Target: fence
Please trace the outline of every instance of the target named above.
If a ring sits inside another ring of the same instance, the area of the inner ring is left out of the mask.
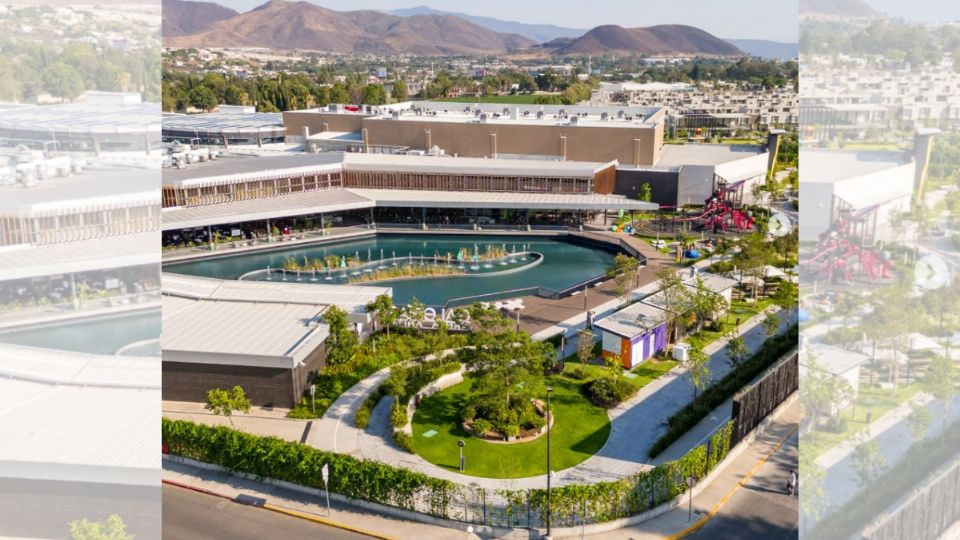
[[[761,379],[749,387],[741,391],[734,397],[732,411],[732,420],[733,428],[731,436],[731,446],[735,446],[757,426],[778,406],[798,389],[799,381],[798,376],[799,372],[798,355],[796,351],[772,367],[767,372]]]
[[[922,491],[914,495],[902,506],[873,527],[865,530],[862,537],[865,540],[895,540],[905,538],[938,538],[960,519],[960,463],[957,463],[938,477]]]
[[[494,490],[457,484],[386,464],[323,451],[302,444],[248,434],[224,426],[215,427],[164,418],[162,424],[164,445],[173,454],[221,466],[232,471],[296,483],[307,487],[322,488],[321,470],[324,463],[330,466],[330,490],[352,499],[368,501],[462,522],[501,527],[540,528],[546,523],[546,489]],[[685,479],[692,476],[699,480],[711,472],[728,454],[731,424],[728,423],[704,444],[696,447],[684,456],[619,480],[587,485],[569,485],[553,489],[550,496],[552,523],[557,528],[604,522],[627,517],[652,509],[681,495],[688,489]]]

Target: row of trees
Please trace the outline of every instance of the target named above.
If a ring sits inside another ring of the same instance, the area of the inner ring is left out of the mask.
[[[0,40],[0,50],[4,51],[0,59],[0,101],[19,101],[45,93],[65,101],[72,101],[88,90],[107,91],[142,92],[145,101],[156,101],[158,97],[159,59],[149,50],[124,50],[106,47],[97,48],[87,43],[70,43],[60,47],[47,44],[22,43],[12,40]]]
[[[793,61],[785,62],[748,57],[733,61],[722,59],[711,59],[699,58],[682,62],[645,68],[637,81],[642,82],[717,82],[721,81],[747,83],[768,89],[776,87],[795,86],[798,80],[798,64]]]

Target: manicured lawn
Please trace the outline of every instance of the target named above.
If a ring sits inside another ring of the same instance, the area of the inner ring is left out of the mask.
[[[871,421],[875,422],[885,415],[901,405],[920,391],[920,385],[915,384],[899,385],[895,394],[889,389],[863,386],[859,389],[855,407],[850,406],[839,415],[847,421],[845,429],[842,433],[837,433],[826,430],[825,425],[821,425],[816,431],[813,441],[808,443],[812,449],[814,456],[819,456],[843,442],[854,438],[855,434],[867,427],[866,418],[871,413]]]
[[[470,391],[471,378],[424,400],[414,415],[412,444],[415,452],[432,463],[450,470],[457,471],[459,457],[458,440],[465,440],[466,475],[496,478],[519,478],[546,474],[546,435],[532,442],[513,444],[494,444],[471,437],[460,426],[460,415]],[[553,470],[558,471],[571,467],[589,458],[603,446],[610,434],[610,424],[606,410],[591,403],[581,391],[582,382],[560,375],[547,378],[554,389],[551,400],[555,421],[551,434],[551,457]],[[423,434],[435,429],[436,434],[428,438]]]
[[[642,388],[662,375],[668,372],[678,365],[680,362],[670,359],[651,359],[634,368],[629,372],[637,377],[624,379],[639,388]],[[599,363],[588,363],[584,368],[587,373],[587,378],[583,380],[585,382],[603,376],[607,375],[607,368]],[[564,373],[572,373],[583,366],[575,355],[566,359]],[[598,350],[600,345],[598,342],[597,348]]]
[[[733,301],[727,313],[721,320],[720,328],[717,330],[712,330],[706,327],[694,335],[689,336],[683,340],[694,345],[698,345],[703,348],[718,339],[728,334],[737,327],[737,319],[742,324],[768,307],[772,305],[772,301],[768,299],[759,299],[756,304],[740,301]],[[782,318],[786,315],[780,312],[778,315]]]
[[[492,103],[515,104],[534,104],[534,101],[537,96],[532,94],[517,94],[515,95],[504,95],[484,96],[479,98],[475,97],[462,97],[440,98],[433,100],[443,102],[466,103]]]

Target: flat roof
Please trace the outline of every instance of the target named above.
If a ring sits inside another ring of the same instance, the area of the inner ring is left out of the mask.
[[[535,192],[523,193],[513,192],[445,191],[370,189],[351,188],[307,192],[203,206],[162,209],[161,214],[163,231],[269,219],[379,207],[492,208],[498,209],[589,210],[628,210],[649,211],[658,209],[658,204],[612,195],[590,194],[566,194]]]
[[[615,161],[605,163],[597,162],[554,161],[542,160],[431,156],[356,153],[342,153],[345,170],[363,170],[420,173],[469,175],[518,175],[536,177],[572,177],[593,178],[597,172],[616,165]]]
[[[891,169],[910,163],[909,159],[904,152],[876,151],[813,150],[806,150],[800,154],[802,182],[832,183]]]
[[[109,236],[100,238],[41,245],[20,245],[0,249],[0,281],[61,274],[112,269],[151,264],[161,264],[161,255],[157,247],[161,244],[161,235],[159,231]]]
[[[811,363],[811,357],[816,363],[818,368],[834,375],[841,375],[869,361],[869,357],[860,353],[854,352],[823,344],[812,344],[807,347],[800,364],[805,368],[809,368]]]
[[[706,289],[718,294],[730,289],[738,284],[737,280],[716,274],[701,272],[694,277],[683,282],[686,285],[696,290],[698,278],[702,281],[703,285]]]
[[[41,478],[49,480],[146,485],[156,485],[160,471],[160,434],[156,427],[160,420],[161,362],[156,358],[129,357],[97,355],[4,344],[0,344],[0,376],[3,380],[4,414],[0,414],[0,430],[16,437],[4,437],[0,445],[0,476],[16,478]],[[71,408],[64,410],[62,403],[71,403]]]
[[[656,210],[660,205],[613,195],[589,194],[568,194],[537,192],[502,192],[446,191],[371,189],[350,188],[351,192],[373,200],[378,207],[418,207],[427,206],[439,208],[491,208],[559,210],[568,209],[579,209],[592,210],[615,209]]]
[[[163,330],[162,348],[164,352],[173,351],[244,357],[262,357],[288,361],[280,363],[291,369],[324,341],[329,333],[329,327],[321,322],[321,314],[328,306],[320,304],[271,302],[236,300],[209,300],[188,298],[164,293],[163,298]]]
[[[595,326],[612,333],[628,338],[633,338],[655,328],[666,321],[666,310],[641,302],[637,302],[607,317],[595,322]]]
[[[250,113],[229,111],[198,114],[163,113],[162,120],[162,126],[163,132],[191,132],[206,135],[236,134],[253,135],[263,132],[281,134],[285,131],[281,113],[270,113],[256,112]]]
[[[666,294],[664,290],[661,290],[653,294],[642,299],[641,302],[666,310]],[[687,298],[687,302],[682,308],[682,312],[686,312],[693,307],[691,300]]]
[[[101,104],[75,103],[73,104],[49,105],[9,109],[5,109],[0,121],[0,130],[4,129],[43,132],[53,131],[57,132],[111,134],[161,133],[161,107],[159,103]]]
[[[345,189],[330,189],[332,190],[301,192],[279,196],[192,207],[182,207],[161,209],[162,230],[181,229],[221,224],[263,220],[281,217],[288,217],[375,207],[374,201]]]
[[[660,158],[654,166],[658,167],[676,167],[684,165],[700,165],[705,166],[718,165],[756,156],[763,153],[762,145],[704,144],[685,144],[679,145],[665,144],[661,150]]]
[[[127,203],[133,205],[148,203],[160,204],[160,169],[104,168],[82,170],[80,174],[38,180],[34,186],[25,187],[20,184],[9,186],[0,186],[0,213],[17,213],[25,216],[57,209],[87,206],[106,203],[117,204]]]
[[[162,275],[162,285],[164,294],[188,298],[214,300],[227,300],[257,302],[276,302],[292,304],[321,305],[334,305],[349,312],[366,312],[365,306],[383,294],[392,295],[391,287],[360,286],[313,283],[275,282],[228,280],[190,276],[167,272]]]
[[[217,181],[239,181],[249,178],[260,177],[280,171],[289,170],[306,171],[316,167],[321,168],[340,164],[342,160],[342,153],[327,153],[313,154],[301,152],[289,152],[275,155],[260,156],[229,154],[222,156],[215,160],[192,164],[182,169],[170,168],[163,169],[163,185],[188,185],[190,180]]]

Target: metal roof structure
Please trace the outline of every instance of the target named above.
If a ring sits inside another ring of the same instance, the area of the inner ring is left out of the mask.
[[[77,175],[40,180],[33,186],[25,188],[21,185],[9,186],[0,186],[0,213],[16,213],[26,217],[47,211],[64,208],[74,208],[106,203],[116,204],[149,202],[158,206],[160,202],[159,170],[120,168],[108,168],[104,169],[87,169]]]
[[[160,231],[152,231],[141,233],[118,235],[86,240],[40,245],[20,245],[0,250],[0,281],[70,273],[101,270],[151,264],[161,264],[161,255],[157,247],[161,244]]]
[[[903,152],[877,151],[805,150],[802,159],[803,174],[804,182],[829,183],[834,183],[902,166],[910,162]]]
[[[606,163],[592,162],[555,161],[523,159],[492,159],[463,157],[354,153],[343,153],[344,170],[385,171],[407,173],[496,176],[497,175],[574,178],[592,178],[600,171],[617,165],[616,161]]]
[[[105,356],[0,344],[0,376],[3,380],[3,391],[0,395],[0,431],[16,435],[0,438],[0,477],[87,482],[156,485],[160,475],[160,434],[157,428],[161,414],[160,408],[161,362],[155,358]],[[70,403],[70,407],[64,410],[63,403]]]
[[[657,307],[641,302],[637,302],[605,318],[595,322],[595,326],[607,331],[629,339],[645,333],[666,322],[667,312]]]
[[[701,272],[694,277],[684,282],[685,285],[695,290],[697,287],[697,279],[701,279],[705,288],[715,293],[720,294],[734,287],[738,284],[737,280],[716,274]]]
[[[26,131],[42,133],[96,134],[100,135],[119,134],[159,134],[161,130],[161,108],[159,103],[99,104],[73,103],[74,104],[52,105],[7,109],[0,119],[0,135],[6,130]]]
[[[246,137],[253,137],[257,135],[272,136],[284,136],[284,127],[281,113],[268,113],[256,112],[250,113],[230,111],[198,114],[162,113],[162,128],[164,136],[174,136],[192,134],[199,136],[215,136],[232,135]]]
[[[164,209],[161,212],[163,230],[173,230],[212,225],[250,221],[370,208],[375,206],[374,202],[361,195],[345,189],[333,189],[322,191],[303,192],[279,196],[254,199],[202,206]]]
[[[687,144],[679,145],[667,144],[663,146],[660,158],[654,166],[656,168],[663,168],[698,165],[703,166],[713,166],[752,157],[763,153],[762,147],[757,145],[709,144]]]
[[[313,154],[298,152],[291,152],[275,155],[261,156],[239,155],[222,156],[216,160],[193,164],[183,169],[163,169],[163,185],[190,185],[192,181],[201,181],[206,184],[219,181],[226,183],[258,179],[279,173],[299,174],[303,172],[312,173],[316,170],[340,170],[342,159],[342,153]]]
[[[360,286],[309,283],[224,280],[183,275],[168,272],[162,275],[163,294],[195,299],[261,302],[273,302],[290,304],[321,305],[334,305],[348,312],[365,313],[365,306],[382,294],[391,295],[393,290],[388,287]]]
[[[236,300],[193,299],[168,294],[163,294],[163,334],[162,345],[165,362],[169,352],[186,353],[193,362],[272,367],[291,369],[297,366],[329,336],[329,327],[321,322],[321,314],[328,306],[320,304],[269,302]]]
[[[527,193],[507,192],[441,191],[373,189],[351,188],[349,191],[374,201],[378,207],[421,207],[426,206],[438,208],[492,208],[561,210],[568,209],[599,210],[608,209],[641,210],[656,210],[659,206],[653,203],[629,199],[621,196],[594,194],[570,194],[531,192]]]
[[[812,344],[807,347],[801,357],[800,365],[802,369],[810,369],[811,359],[815,362],[818,369],[825,371],[834,375],[841,375],[865,363],[869,362],[870,358],[863,354],[842,349],[828,345],[820,344]]]

